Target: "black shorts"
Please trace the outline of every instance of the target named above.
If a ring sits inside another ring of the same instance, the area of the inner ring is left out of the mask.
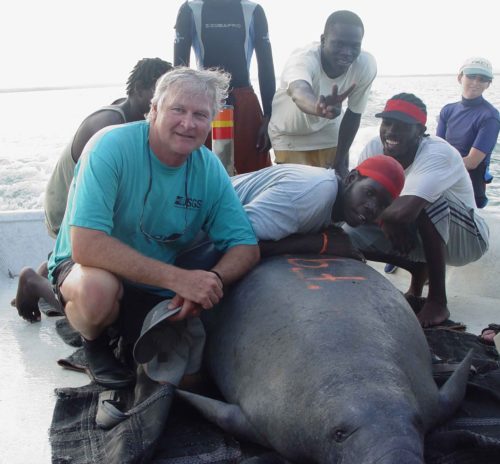
[[[72,259],[68,258],[57,265],[52,274],[53,278],[53,290],[62,307],[64,308],[66,303],[60,291],[60,287],[64,281],[71,271],[75,263]]]
[[[120,304],[120,311],[118,319],[115,324],[126,345],[135,343],[136,339],[139,337],[144,319],[148,312],[160,302],[166,299],[165,296],[154,294],[126,282],[122,282],[123,288],[123,295]],[[66,303],[60,291],[61,286],[75,264],[73,260],[69,258],[60,263],[55,269],[53,273],[53,290],[64,309]]]

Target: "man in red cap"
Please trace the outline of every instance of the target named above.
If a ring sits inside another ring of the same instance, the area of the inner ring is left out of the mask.
[[[399,194],[404,184],[404,171],[398,162],[388,156],[378,155],[365,161],[350,172],[344,180],[340,180],[335,170],[296,164],[281,164],[262,169],[256,172],[239,175],[232,178],[232,183],[243,205],[258,239],[262,256],[286,253],[325,253],[364,259],[361,253],[352,246],[348,237],[340,227],[331,226],[337,222],[345,222],[353,227],[374,222],[380,214]]]
[[[380,216],[380,227],[345,228],[349,234],[354,245],[360,249],[368,259],[390,263],[408,270],[413,275],[407,296],[421,296],[425,279],[429,279],[429,290],[427,298],[417,316],[424,327],[440,324],[449,318],[445,284],[446,264],[460,266],[479,259],[488,249],[489,230],[483,219],[477,215],[472,184],[459,152],[443,139],[425,134],[427,115],[425,104],[413,94],[401,93],[388,100],[383,112],[376,114],[382,121],[379,135],[370,141],[361,153],[359,160],[363,161],[381,152],[397,160],[405,170],[405,184],[400,196]]]

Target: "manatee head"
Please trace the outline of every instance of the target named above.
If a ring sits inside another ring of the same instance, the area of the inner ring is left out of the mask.
[[[327,432],[323,444],[318,451],[323,455],[318,457],[318,462],[332,464],[423,464],[425,426],[422,420],[418,404],[410,397],[398,395],[392,396],[390,391],[382,392],[378,395],[372,391],[369,398],[352,399],[345,403],[343,408],[337,409],[337,413],[330,422],[333,426]]]
[[[309,452],[316,457],[315,462],[330,464],[424,464],[424,436],[434,427],[448,418],[457,408],[463,399],[472,353],[469,353],[448,381],[439,390],[434,383],[428,384],[425,394],[421,391],[417,395],[411,385],[404,382],[387,382],[384,386],[377,382],[367,385],[370,381],[365,378],[363,388],[352,387],[350,391],[339,388],[337,394],[333,393],[329,401],[325,399],[321,414],[321,421],[323,425],[321,438],[311,437],[311,442],[316,449]]]

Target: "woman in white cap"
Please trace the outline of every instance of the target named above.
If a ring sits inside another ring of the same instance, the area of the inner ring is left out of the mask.
[[[492,65],[487,59],[480,57],[473,57],[466,60],[459,71],[458,80],[462,87],[462,97],[461,101],[445,105],[440,112],[437,130],[437,135],[445,139],[459,151],[473,183],[475,200],[478,208],[484,208],[488,201],[486,194],[486,184],[491,182],[492,177],[488,170],[491,154],[496,144],[500,128],[500,118],[498,110],[482,97],[483,93],[490,85],[493,78]]]

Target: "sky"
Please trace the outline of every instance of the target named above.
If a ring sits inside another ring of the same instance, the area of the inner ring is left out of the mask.
[[[123,84],[137,60],[146,57],[158,57],[172,62],[175,18],[183,0],[3,0],[0,22],[0,56],[2,67],[0,74],[0,89],[13,88],[77,85]],[[495,71],[500,72],[500,50],[498,32],[500,28],[500,2],[496,0],[458,2],[454,0],[348,0],[308,0],[301,2],[294,0],[259,0],[267,16],[274,59],[275,71],[278,76],[290,52],[297,47],[319,39],[327,16],[338,9],[348,9],[360,15],[365,27],[363,48],[373,54],[377,60],[379,75],[436,74],[455,74],[466,57],[480,54],[492,61]],[[255,57],[251,69],[252,76],[256,76],[257,69]]]

